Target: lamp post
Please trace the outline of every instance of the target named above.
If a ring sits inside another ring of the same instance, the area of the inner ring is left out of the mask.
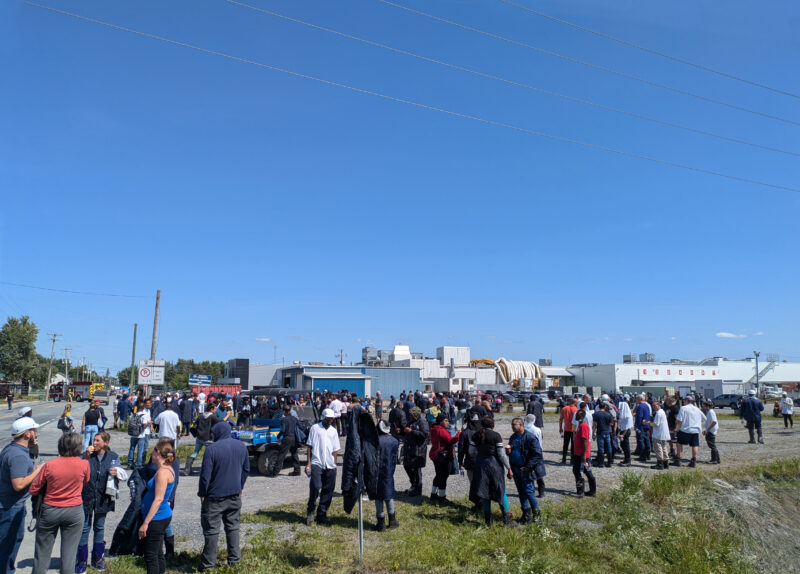
[[[759,376],[758,359],[760,355],[759,351],[754,351],[755,361],[756,388],[757,396],[760,400],[760,389]]]

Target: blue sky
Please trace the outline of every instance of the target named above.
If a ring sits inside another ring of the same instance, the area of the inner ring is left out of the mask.
[[[430,355],[441,344],[470,344],[476,357],[552,358],[555,363],[615,361],[625,352],[654,352],[659,359],[749,355],[755,349],[800,360],[797,217],[800,195],[668,167],[424,110],[102,27],[11,0],[0,5],[0,126],[0,315],[29,314],[44,332],[65,334],[57,346],[113,372],[129,363],[132,324],[140,323],[139,359],[148,356],[155,290],[163,290],[158,357],[272,361],[276,344],[278,360],[333,361],[340,346],[355,361],[368,341],[383,349],[402,342]],[[800,188],[800,158],[688,133],[466,74],[250,10],[221,0],[158,2],[41,0],[52,7],[251,60],[464,114],[782,186]],[[570,63],[415,15],[375,0],[326,1],[250,0],[252,5],[475,70],[718,134],[800,153],[800,126],[740,112]],[[799,95],[800,5],[794,2],[704,4],[685,0],[668,3],[519,1],[554,16]],[[613,69],[798,122],[800,100],[704,72],[552,22],[496,1],[397,1],[406,6]],[[68,294],[11,286],[6,283],[148,296],[141,299]],[[49,343],[42,336],[39,351],[48,355]]]

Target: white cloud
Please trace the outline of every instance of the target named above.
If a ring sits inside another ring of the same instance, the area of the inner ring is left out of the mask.
[[[755,336],[761,336],[765,335],[765,333],[760,331],[759,332],[755,332],[754,335]]]
[[[671,339],[669,340],[673,341],[677,340],[677,337],[673,336],[669,338]]]
[[[271,342],[271,339],[266,337],[256,337],[254,340],[258,342],[264,342],[266,343]]]
[[[304,337],[295,335],[294,335],[290,337],[292,340],[299,342],[308,342],[308,339]]]
[[[716,332],[716,337],[720,338],[735,339],[743,339],[747,337],[747,335],[743,334],[738,334],[727,332],[718,332],[717,334]]]
[[[625,337],[621,339],[623,340],[621,341],[626,342],[632,342],[634,339],[631,337]]]

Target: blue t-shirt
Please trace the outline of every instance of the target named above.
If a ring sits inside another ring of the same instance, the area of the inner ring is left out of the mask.
[[[18,492],[13,489],[11,479],[28,476],[34,470],[34,465],[29,455],[29,449],[14,442],[10,442],[0,453],[0,508],[7,510],[20,501],[30,497],[29,487]]]
[[[157,511],[152,519],[153,521],[168,518],[172,516],[172,510],[169,504],[170,496],[175,485],[175,480],[172,483],[168,483],[166,489],[163,499]],[[154,501],[155,489],[155,474],[147,483],[147,489],[142,499],[141,515],[145,519]]]
[[[510,437],[509,443],[511,446],[511,453],[509,459],[509,463],[511,466],[520,467],[525,463],[524,457],[521,449],[520,444],[524,434],[515,434]]]

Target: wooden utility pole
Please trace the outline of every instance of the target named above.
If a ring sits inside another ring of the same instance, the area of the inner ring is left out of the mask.
[[[70,348],[66,348],[64,349],[65,353],[65,367],[66,383],[68,384],[70,383],[69,370],[69,359],[68,354],[69,350],[72,350]]]
[[[133,343],[130,376],[129,387],[132,394],[135,385],[136,379],[134,378],[136,373],[135,362],[136,350],[137,330],[138,324],[134,323],[133,339]]]
[[[157,337],[158,323],[159,317],[160,297],[161,291],[157,289],[157,294],[155,306],[155,310],[152,339],[150,360],[155,361],[156,357]]]
[[[54,333],[52,334],[47,334],[52,337],[52,341],[51,352],[48,371],[48,376],[45,385],[45,390],[49,392],[49,387],[51,383],[52,371],[52,366],[54,355],[54,351],[55,343],[58,337],[62,335]]]

